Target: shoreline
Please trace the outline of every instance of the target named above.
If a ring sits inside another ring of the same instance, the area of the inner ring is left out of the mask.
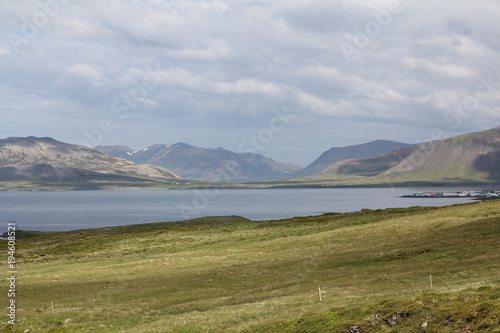
[[[82,187],[68,188],[63,187],[47,188],[43,187],[39,188],[1,188],[0,192],[54,192],[77,191],[126,191],[157,190],[170,190],[215,189],[307,189],[345,189],[368,188],[395,188],[399,189],[410,188],[434,188],[438,189],[447,187],[454,188],[474,187],[479,188],[500,188],[500,184],[490,183],[461,183],[457,184],[453,183],[448,184],[442,183],[437,184],[421,182],[415,183],[386,184],[365,184],[359,185],[355,184],[327,185],[305,184],[289,185],[256,184],[250,183],[238,183],[220,184],[220,183],[189,186],[181,186],[177,187],[165,185],[165,186],[124,187],[116,186],[91,187],[87,188]]]
[[[17,230],[19,235],[18,238],[23,238],[36,235],[51,234],[61,234],[75,232],[91,232],[103,230],[119,230],[130,229],[131,231],[158,227],[171,226],[209,224],[217,224],[216,220],[223,219],[233,219],[237,222],[242,220],[250,222],[273,222],[286,221],[291,219],[304,218],[315,218],[323,216],[348,216],[365,214],[377,211],[404,210],[414,208],[419,208],[425,210],[431,210],[458,205],[460,206],[465,205],[476,204],[481,199],[472,200],[468,196],[469,202],[457,203],[440,206],[422,206],[400,207],[389,207],[377,209],[362,208],[358,210],[345,212],[325,212],[316,214],[304,215],[300,215],[275,219],[255,220],[250,219],[243,216],[233,215],[205,216],[182,220],[168,221],[137,223],[86,228],[80,228],[68,230],[48,230],[44,231],[38,230],[29,230],[21,229]],[[0,236],[0,240],[6,240],[4,231]]]

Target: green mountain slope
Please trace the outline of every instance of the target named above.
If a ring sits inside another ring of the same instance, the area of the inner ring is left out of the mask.
[[[417,149],[417,145],[411,147],[370,158],[360,159],[352,159],[340,161],[333,164],[324,170],[324,174],[330,173],[339,175],[343,174],[345,175],[370,176],[374,176],[389,169],[398,164],[413,153]]]
[[[490,130],[458,136],[439,141],[435,141],[421,145],[411,154],[398,164],[383,173],[384,176],[397,176],[409,180],[420,180],[425,179],[449,181],[459,180],[496,181],[500,180],[500,126]]]
[[[343,147],[333,147],[322,154],[313,162],[301,171],[297,176],[310,176],[324,172],[330,166],[336,162],[349,159],[361,159],[373,157],[412,146],[412,145],[404,143],[385,140],[378,140],[367,143]]]

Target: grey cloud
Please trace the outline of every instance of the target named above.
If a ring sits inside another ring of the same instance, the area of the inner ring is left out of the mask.
[[[37,0],[18,2],[0,1],[0,87],[1,107],[8,115],[0,130],[9,136],[18,133],[49,136],[75,143],[84,139],[83,130],[98,129],[101,119],[111,119],[115,130],[102,136],[107,144],[125,144],[136,148],[155,143],[170,143],[181,141],[205,146],[235,148],[237,143],[266,126],[275,109],[287,108],[298,117],[270,143],[262,153],[304,165],[312,161],[321,149],[381,138],[413,142],[439,128],[451,135],[496,126],[500,120],[498,105],[500,90],[478,101],[477,107],[460,119],[449,112],[462,103],[467,96],[474,96],[479,78],[494,74],[499,82],[500,29],[496,23],[500,14],[500,6],[495,0],[455,2],[448,0],[414,2],[401,0],[402,11],[394,16],[348,63],[340,47],[341,42],[353,44],[358,30],[378,23],[375,14],[387,9],[391,1],[298,1],[279,2],[246,0],[236,1],[194,1],[126,0],[107,2],[70,2],[62,6],[31,36],[25,36],[26,22],[43,10]],[[13,34],[21,38],[24,54],[16,53],[12,43]],[[147,81],[152,72],[156,82]]]

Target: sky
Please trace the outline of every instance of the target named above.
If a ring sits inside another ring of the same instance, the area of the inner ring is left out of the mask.
[[[114,0],[92,1],[62,0],[0,0],[0,137],[23,136],[51,137],[64,142],[88,145],[125,145],[137,150],[158,143],[169,144],[182,142],[209,148],[223,147],[236,152],[253,151],[280,161],[306,166],[329,148],[363,143],[378,139],[418,143],[500,126],[500,3],[496,0],[386,0],[314,0],[269,1],[265,0]]]

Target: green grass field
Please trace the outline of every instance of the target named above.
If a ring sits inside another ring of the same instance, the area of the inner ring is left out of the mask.
[[[181,333],[222,332],[348,332],[358,326],[365,332],[460,332],[473,331],[500,332],[499,314],[500,256],[500,200],[495,200],[438,208],[413,207],[404,209],[368,210],[346,214],[328,214],[275,221],[250,221],[240,217],[213,217],[175,223],[162,223],[56,233],[18,233],[17,248],[18,271],[16,299],[18,306],[16,327],[9,326],[5,315],[0,327],[4,331],[29,332],[173,332]],[[2,278],[1,295],[7,295],[6,281]],[[392,328],[389,322],[394,314],[397,324]],[[6,268],[6,255],[0,264]],[[318,287],[323,291],[320,302]],[[430,288],[430,274],[434,284]]]

